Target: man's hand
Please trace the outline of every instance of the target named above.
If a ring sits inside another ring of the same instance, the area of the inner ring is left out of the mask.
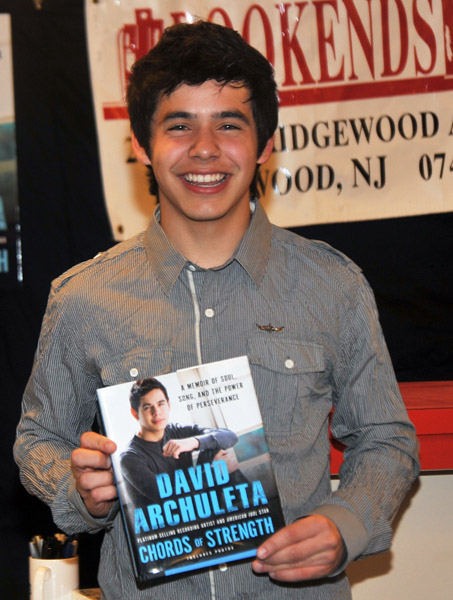
[[[346,551],[343,540],[335,524],[329,519],[321,515],[312,515],[285,527],[272,536],[258,548],[257,559],[252,564],[253,570],[257,573],[267,573],[275,580],[292,582],[322,578],[331,574],[339,567],[346,557]]]
[[[117,497],[117,493],[114,482],[110,456],[116,449],[116,444],[108,438],[94,432],[86,432],[81,436],[80,447],[73,451],[71,457],[71,466],[77,489],[91,515],[95,517],[102,517],[106,516]]]
[[[180,455],[183,452],[190,452],[194,450],[199,448],[199,443],[198,439],[194,437],[182,439],[173,439],[168,441],[163,448],[163,455],[167,457],[172,457],[178,460]]]

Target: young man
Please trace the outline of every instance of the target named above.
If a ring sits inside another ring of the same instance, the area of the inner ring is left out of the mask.
[[[131,389],[130,398],[132,416],[138,421],[140,428],[138,434],[134,436],[129,445],[121,455],[121,471],[130,497],[135,506],[143,506],[159,501],[160,497],[154,475],[158,473],[173,473],[177,469],[183,469],[193,466],[192,452],[198,450],[197,464],[212,462],[218,453],[235,445],[238,439],[235,433],[225,428],[216,429],[199,427],[198,425],[182,425],[169,423],[170,405],[167,391],[163,384],[152,377],[135,382]],[[236,462],[236,472],[239,467]]]
[[[302,598],[311,600],[351,598],[344,568],[353,559],[389,548],[391,537],[390,522],[418,470],[415,434],[400,397],[378,321],[373,296],[357,265],[325,244],[309,241],[270,225],[259,203],[251,197],[257,165],[264,164],[272,150],[272,135],[277,123],[276,85],[268,62],[231,30],[205,22],[171,27],[157,46],[134,67],[128,95],[134,147],[139,159],[150,168],[152,187],[161,202],[148,231],[73,269],[54,282],[34,370],[26,391],[16,450],[24,485],[51,505],[56,523],[67,532],[106,529],[99,578],[106,599],[214,598],[218,600]],[[134,375],[145,376],[245,354],[249,357],[287,525],[260,546],[256,561],[163,582],[161,586],[138,591],[132,576],[110,466],[115,443],[89,431],[96,416],[96,387],[122,382]],[[347,445],[339,490],[332,494],[330,484],[328,421],[333,406],[332,432]]]

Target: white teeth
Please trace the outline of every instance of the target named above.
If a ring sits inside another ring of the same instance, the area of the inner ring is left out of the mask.
[[[203,175],[204,174],[197,174],[191,173],[186,175],[185,174],[185,178],[188,182],[195,183],[205,184],[214,183],[218,183],[224,179],[225,175],[221,173],[215,173]]]

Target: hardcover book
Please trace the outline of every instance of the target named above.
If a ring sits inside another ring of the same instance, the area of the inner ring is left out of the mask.
[[[282,513],[259,407],[247,357],[243,356],[213,363],[205,364],[150,378],[102,388],[97,391],[105,434],[117,443],[117,451],[111,456],[134,573],[138,584],[144,584],[156,578],[170,576],[233,561],[253,558],[259,545],[284,525]]]

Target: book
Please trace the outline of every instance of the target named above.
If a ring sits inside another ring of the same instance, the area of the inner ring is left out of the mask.
[[[117,450],[111,457],[134,574],[138,585],[145,584],[156,578],[171,576],[229,562],[253,558],[259,545],[284,525],[284,521],[259,406],[247,357],[243,356],[180,370],[171,373],[97,389],[104,433],[117,444]]]

